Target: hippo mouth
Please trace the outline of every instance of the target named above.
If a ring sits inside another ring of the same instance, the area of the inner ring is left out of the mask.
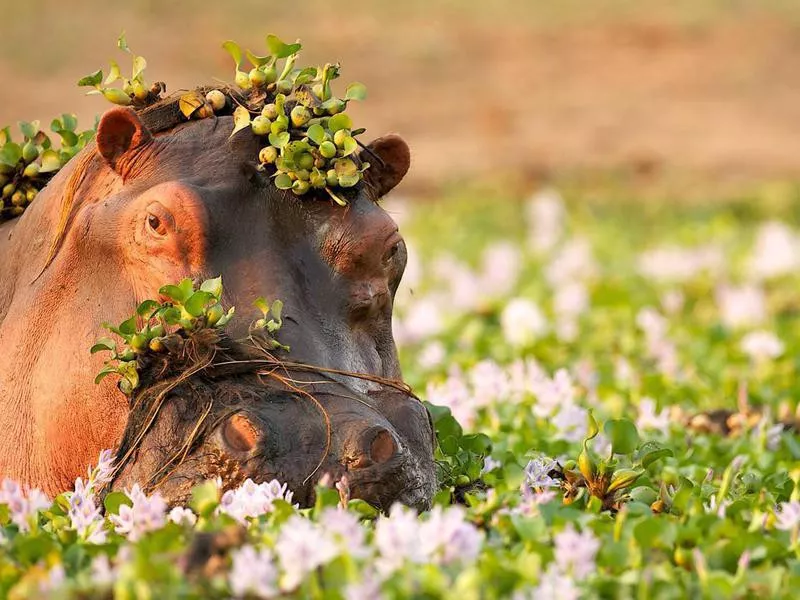
[[[396,501],[420,510],[428,509],[437,484],[433,459],[434,437],[429,414],[420,401],[401,382],[383,381],[369,395],[352,389],[319,368],[278,360],[257,344],[234,342],[217,332],[206,330],[187,336],[181,352],[145,357],[140,366],[143,381],[132,397],[130,417],[117,452],[118,468],[112,488],[128,487],[137,482],[147,490],[158,491],[173,505],[188,500],[193,486],[207,479],[220,479],[223,489],[233,489],[249,478],[258,483],[275,479],[287,484],[300,506],[313,505],[315,485],[324,478],[341,484],[350,498],[363,500],[386,512]],[[374,384],[379,378],[367,376]]]

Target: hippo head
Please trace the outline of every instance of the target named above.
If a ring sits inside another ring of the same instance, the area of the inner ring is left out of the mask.
[[[138,481],[147,491],[157,491],[173,503],[187,503],[194,484],[218,477],[224,490],[236,487],[249,478],[257,482],[275,479],[286,484],[302,507],[314,502],[314,486],[323,476],[332,481],[347,481],[351,498],[360,498],[385,511],[396,501],[421,509],[428,508],[435,489],[433,454],[433,433],[428,413],[421,402],[400,386],[383,386],[366,394],[350,389],[318,372],[277,361],[257,344],[220,339],[215,330],[203,330],[186,338],[170,355],[149,353],[138,360],[144,380],[131,399],[131,415],[117,454],[119,462],[113,488],[126,488]]]
[[[119,107],[106,112],[99,123],[96,146],[87,147],[54,178],[20,218],[0,227],[0,346],[11,350],[0,363],[0,428],[16,435],[0,437],[0,472],[56,494],[72,484],[103,448],[117,447],[123,436],[131,407],[110,379],[92,384],[104,358],[86,352],[103,332],[101,322],[121,322],[141,300],[158,297],[159,287],[189,277],[197,281],[222,274],[225,288],[224,304],[236,306],[236,316],[226,331],[234,340],[243,337],[259,311],[251,304],[259,295],[284,301],[280,341],[291,348],[291,361],[325,369],[331,385],[314,394],[328,413],[341,412],[331,423],[337,465],[366,445],[377,449],[366,459],[390,465],[415,435],[406,436],[401,422],[406,411],[421,419],[416,401],[397,399],[374,379],[401,380],[391,325],[393,298],[406,264],[406,246],[393,220],[376,202],[402,179],[411,163],[407,144],[395,134],[379,138],[361,151],[371,165],[361,183],[343,193],[348,205],[340,206],[323,197],[299,197],[276,188],[268,175],[255,168],[261,142],[248,128],[233,135],[233,117],[225,116],[186,122],[173,100],[138,113]],[[255,478],[308,476],[308,455],[300,459],[295,473],[290,467],[295,455],[313,454],[319,426],[289,392],[273,387],[259,391],[264,402],[236,408],[245,420],[211,410],[221,421],[205,441],[243,460]],[[169,405],[176,429],[193,409],[191,392],[176,391]],[[254,449],[236,451],[235,432],[253,426]],[[281,462],[268,452],[286,453]],[[269,457],[244,461],[248,455]]]

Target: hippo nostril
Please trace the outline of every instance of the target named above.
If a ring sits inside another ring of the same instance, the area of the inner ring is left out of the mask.
[[[222,432],[225,442],[233,449],[242,452],[248,452],[255,447],[259,437],[257,430],[247,417],[237,414],[231,417],[225,424]]]
[[[388,430],[382,429],[374,438],[370,445],[370,457],[376,464],[384,463],[391,459],[397,452],[397,446],[393,436]]]

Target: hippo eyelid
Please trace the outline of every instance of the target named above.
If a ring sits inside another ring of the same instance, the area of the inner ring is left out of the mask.
[[[170,229],[174,229],[174,219],[170,211],[159,202],[152,202],[146,207],[144,223],[145,228],[150,235],[159,238],[165,238],[169,233]]]

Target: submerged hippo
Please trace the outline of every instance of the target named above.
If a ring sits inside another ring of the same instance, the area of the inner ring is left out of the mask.
[[[385,510],[396,500],[418,508],[426,508],[434,491],[433,438],[427,410],[401,386],[383,386],[366,394],[349,388],[311,368],[276,360],[256,344],[235,342],[208,329],[188,337],[181,350],[167,355],[150,353],[139,359],[142,383],[131,399],[131,413],[118,452],[117,475],[111,484],[115,488],[129,487],[137,481],[149,490],[156,490],[175,503],[188,502],[192,486],[204,480],[220,478],[224,490],[236,487],[250,477],[256,481],[276,479],[287,484],[301,506],[313,503],[313,485],[325,474],[334,482],[345,477],[352,495]]]
[[[69,487],[103,449],[119,445],[129,417],[129,402],[110,378],[95,386],[92,379],[102,366],[103,356],[89,356],[88,349],[102,333],[101,322],[120,322],[141,300],[157,297],[160,286],[188,277],[199,279],[222,274],[225,285],[224,303],[238,307],[228,332],[233,339],[243,336],[258,313],[250,304],[258,295],[282,299],[285,305],[281,342],[291,347],[291,361],[398,381],[401,377],[391,326],[393,299],[406,263],[406,246],[393,221],[376,201],[399,183],[409,168],[410,156],[406,143],[397,135],[382,136],[367,146],[371,165],[363,182],[349,192],[347,207],[282,192],[254,167],[260,143],[248,128],[232,137],[233,121],[230,116],[186,122],[173,99],[140,113],[120,107],[107,111],[100,121],[95,145],[88,146],[55,177],[20,218],[0,225],[0,474],[55,494]],[[342,411],[333,424],[337,451],[364,443],[370,431],[385,430],[386,452],[398,452],[410,442],[397,415],[418,410],[418,401],[406,396],[375,402],[374,410],[363,409],[364,398],[379,388],[368,379],[330,375],[340,382],[323,390],[320,402]],[[285,392],[264,390],[261,395],[275,394],[272,404],[284,408],[245,410],[254,428],[255,444],[280,454],[285,451],[264,433],[278,427],[284,440],[314,438],[305,403],[287,402]],[[428,420],[414,418],[412,439],[427,439],[432,435]],[[248,462],[253,478],[264,479],[275,473],[257,469]],[[289,466],[283,467],[286,478],[294,477]],[[340,464],[347,457],[333,456]]]

